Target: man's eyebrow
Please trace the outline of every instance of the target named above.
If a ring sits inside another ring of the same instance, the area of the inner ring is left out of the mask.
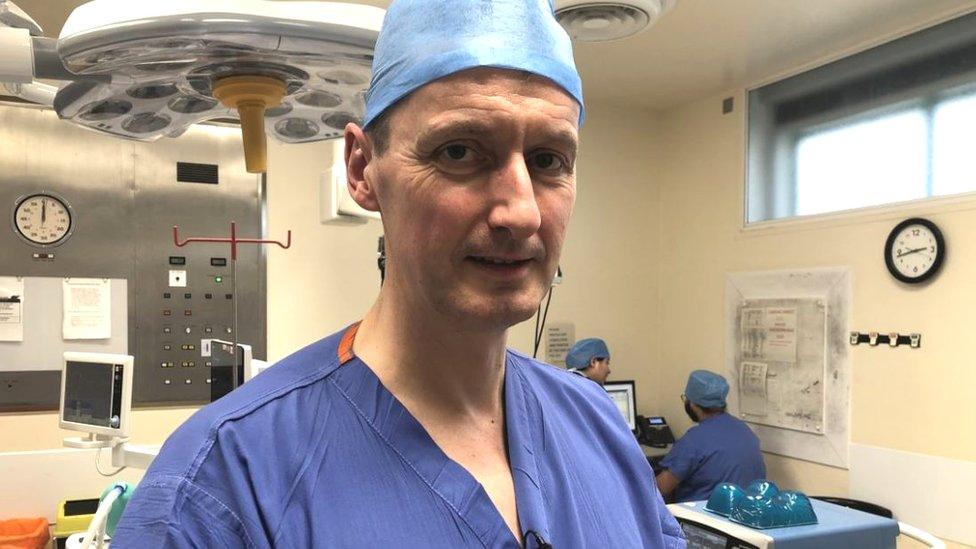
[[[439,141],[446,138],[469,137],[482,137],[486,135],[497,135],[499,129],[498,125],[488,121],[471,118],[465,118],[436,122],[420,131],[416,142],[422,146],[437,146]],[[531,140],[541,146],[552,146],[562,148],[574,156],[577,154],[579,144],[578,133],[565,127],[561,128],[545,128],[538,131],[537,138]]]
[[[424,144],[432,140],[440,137],[449,136],[453,137],[460,136],[478,136],[492,132],[493,125],[482,120],[470,119],[459,119],[437,122],[423,129],[419,134],[417,139],[418,143]]]
[[[578,134],[567,129],[557,129],[553,130],[548,130],[543,133],[543,138],[540,143],[551,144],[567,149],[571,154],[575,156],[578,150],[579,145]]]

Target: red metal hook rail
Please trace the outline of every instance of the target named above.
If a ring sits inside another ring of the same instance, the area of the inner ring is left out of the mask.
[[[232,261],[236,261],[237,257],[237,246],[239,243],[246,244],[275,244],[285,249],[291,248],[291,230],[287,230],[287,239],[285,244],[274,240],[243,238],[237,238],[236,234],[236,223],[231,221],[231,234],[230,238],[222,237],[193,237],[180,240],[178,226],[173,226],[173,238],[174,244],[178,247],[183,247],[190,243],[198,242],[217,243],[227,243],[231,244],[231,255]]]

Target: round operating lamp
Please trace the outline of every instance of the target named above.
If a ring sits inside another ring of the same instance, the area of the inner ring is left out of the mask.
[[[373,49],[385,11],[374,7],[328,2],[269,2],[262,0],[168,0],[164,2],[134,2],[130,0],[94,0],[75,9],[66,21],[57,43],[58,53],[68,71],[90,79],[70,83],[58,91],[53,106],[60,117],[93,130],[144,141],[182,134],[191,124],[214,119],[237,118],[241,121],[248,172],[266,171],[265,135],[290,144],[340,137],[347,122],[359,120],[364,112],[364,95],[370,79]]]

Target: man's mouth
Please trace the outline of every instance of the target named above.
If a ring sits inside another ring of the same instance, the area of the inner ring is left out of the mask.
[[[499,278],[512,281],[513,280],[520,279],[528,275],[532,259],[513,257],[481,256],[469,256],[465,259],[471,263],[479,272],[484,273],[494,278]]]
[[[483,256],[469,256],[468,258],[479,264],[488,265],[515,266],[528,263],[532,259],[506,258]]]

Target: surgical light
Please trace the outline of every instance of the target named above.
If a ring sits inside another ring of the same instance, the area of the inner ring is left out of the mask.
[[[360,120],[364,113],[364,95],[371,76],[372,51],[385,13],[379,8],[344,3],[252,0],[168,0],[164,2],[133,2],[129,0],[93,0],[76,8],[69,16],[57,40],[43,38],[12,3],[0,0],[0,23],[25,29],[31,34],[34,78],[51,78],[67,83],[53,90],[53,107],[61,118],[99,132],[144,141],[182,134],[191,124],[214,119],[240,119],[248,172],[266,171],[266,135],[285,143],[314,141],[340,137],[347,122]],[[14,93],[22,92],[23,79],[3,78]],[[16,38],[18,46],[28,43],[26,33]],[[33,82],[34,97],[44,97]]]

